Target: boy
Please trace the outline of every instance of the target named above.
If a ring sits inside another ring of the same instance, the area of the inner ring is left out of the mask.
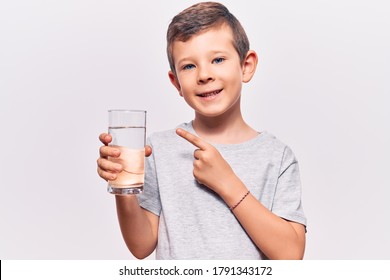
[[[117,212],[122,234],[129,249],[136,258],[144,258],[156,250],[156,259],[303,259],[305,244],[305,227],[306,221],[302,208],[298,164],[291,150],[273,136],[265,132],[259,133],[244,122],[241,114],[240,101],[242,83],[250,82],[257,65],[257,54],[251,50],[245,32],[235,17],[222,4],[210,2],[196,4],[183,11],[173,18],[167,33],[167,52],[170,65],[169,79],[188,105],[194,109],[196,118],[191,122],[180,125],[177,129],[153,134],[148,140],[144,193],[138,196],[116,196]],[[100,134],[100,140],[106,145],[101,147],[98,162],[98,173],[103,178],[113,180],[122,167],[107,160],[108,156],[119,157],[119,151],[107,145],[112,140],[108,134]]]

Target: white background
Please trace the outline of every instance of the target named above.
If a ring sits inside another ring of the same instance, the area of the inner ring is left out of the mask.
[[[113,196],[106,192],[106,183],[95,173],[99,146],[98,135],[107,130],[107,110],[114,108],[144,109],[148,111],[148,133],[173,128],[178,124],[192,120],[193,113],[169,82],[167,74],[168,66],[165,51],[165,32],[172,17],[196,1],[169,0],[165,1],[122,1],[85,0],[51,1],[3,0],[0,4],[0,259],[132,259],[121,237],[117,221]],[[387,1],[302,1],[265,1],[222,1],[241,22],[246,30],[253,49],[259,53],[259,68],[252,82],[244,87],[242,101],[244,117],[257,130],[271,132],[293,149],[300,162],[304,207],[308,220],[306,259],[390,259],[390,177],[388,172],[390,165],[389,87],[390,67],[390,9]]]

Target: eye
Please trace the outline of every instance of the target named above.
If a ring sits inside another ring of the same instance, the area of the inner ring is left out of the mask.
[[[218,64],[223,63],[221,62],[225,61],[225,59],[221,57],[217,57],[219,58],[215,58],[213,61],[213,63]]]
[[[185,65],[181,68],[184,70],[189,70],[195,67],[196,66],[192,64],[189,64]]]

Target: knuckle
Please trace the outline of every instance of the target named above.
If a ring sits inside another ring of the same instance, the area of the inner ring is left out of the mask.
[[[103,169],[102,171],[99,167],[97,170],[98,174],[102,179],[107,180],[105,176],[104,175]]]
[[[194,168],[195,169],[199,169],[201,166],[200,160],[194,160],[193,164]]]
[[[205,153],[202,158],[204,162],[208,163],[209,162],[211,161],[213,157],[209,154],[207,153]]]
[[[119,157],[120,155],[120,150],[119,150],[115,148],[109,148],[107,152],[107,155],[113,157]]]
[[[97,161],[98,167],[104,170],[106,169],[105,162],[102,158],[99,158]]]
[[[103,159],[101,159],[100,164],[99,166],[102,170],[107,172],[107,171],[111,172],[113,169],[112,164],[109,160]]]
[[[104,155],[105,151],[105,146],[101,146],[99,149],[100,154],[103,155]]]
[[[103,169],[99,167],[97,168],[97,172],[100,177],[106,181],[110,180],[114,180],[116,178],[116,174],[111,173],[106,171]]]
[[[103,158],[98,158],[97,161],[97,165],[100,167],[102,167],[103,163]]]

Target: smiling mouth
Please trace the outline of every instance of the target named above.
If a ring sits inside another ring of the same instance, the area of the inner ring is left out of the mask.
[[[223,90],[221,88],[220,90],[210,91],[212,92],[207,92],[199,94],[197,94],[197,96],[202,97],[209,97],[214,96],[218,94]]]

